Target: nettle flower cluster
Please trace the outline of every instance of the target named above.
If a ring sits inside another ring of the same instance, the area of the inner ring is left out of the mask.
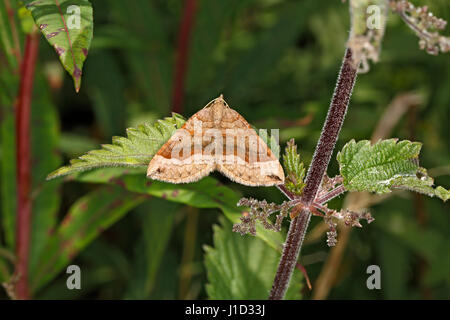
[[[281,204],[269,203],[265,200],[260,201],[252,198],[241,198],[237,205],[241,207],[248,207],[250,211],[245,211],[240,219],[242,221],[233,226],[233,231],[243,235],[247,234],[256,235],[256,223],[259,221],[266,230],[281,231],[281,226],[284,219],[289,215],[291,219],[298,215],[304,206],[300,197],[304,188],[305,169],[303,164],[300,160],[300,156],[297,152],[297,146],[292,138],[287,144],[286,150],[283,159],[286,176],[285,184],[282,188],[289,192],[294,199],[289,201],[285,201]],[[345,209],[340,210],[328,209],[327,202],[347,191],[343,185],[343,179],[341,175],[331,178],[325,175],[320,188],[315,199],[308,207],[309,211],[316,216],[322,217],[329,228],[327,235],[327,244],[330,246],[335,246],[337,242],[337,220],[343,221],[346,225],[354,227],[362,227],[360,220],[365,220],[369,223],[374,220],[368,211],[358,212]],[[269,219],[271,215],[278,212],[274,224]]]
[[[298,153],[296,144],[293,139],[288,142],[283,159],[284,168],[286,177],[284,185],[278,187],[290,199],[281,204],[269,203],[265,200],[259,200],[251,198],[241,198],[237,205],[248,208],[240,218],[240,223],[233,225],[233,231],[243,234],[256,235],[258,221],[266,230],[280,231],[283,220],[289,215],[291,219],[296,218],[305,207],[313,215],[321,217],[328,226],[327,243],[330,247],[337,244],[337,222],[341,221],[346,225],[352,227],[362,227],[361,219],[370,223],[375,220],[366,209],[355,211],[345,209],[337,210],[328,208],[327,202],[348,191],[367,191],[381,194],[390,192],[395,189],[405,189],[437,197],[445,201],[449,199],[449,191],[442,187],[433,187],[434,182],[432,178],[428,176],[426,170],[419,166],[418,156],[421,148],[421,143],[404,140],[400,141],[393,139],[381,140],[374,144],[366,140],[357,142],[353,140],[346,144],[337,157],[340,167],[340,174],[332,178],[325,175],[315,198],[310,204],[306,205],[301,198],[304,187],[305,169]],[[271,215],[278,213],[274,221]]]
[[[428,54],[436,55],[440,52],[444,53],[450,51],[450,38],[440,35],[438,31],[445,29],[447,22],[444,20],[433,15],[429,10],[427,6],[417,7],[408,1],[403,0],[399,1],[390,0],[389,2],[391,9],[399,15],[405,22],[417,35],[420,38],[419,45],[422,50],[426,50]]]

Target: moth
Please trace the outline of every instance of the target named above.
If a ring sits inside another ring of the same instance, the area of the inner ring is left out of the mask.
[[[146,177],[157,180],[173,183],[187,183],[196,181],[208,175],[215,170],[220,172],[233,181],[247,186],[270,186],[283,184],[285,179],[284,173],[280,163],[271,150],[244,118],[229,106],[222,95],[210,102],[186,121],[182,128],[176,130],[172,137],[162,146],[149,163]]]

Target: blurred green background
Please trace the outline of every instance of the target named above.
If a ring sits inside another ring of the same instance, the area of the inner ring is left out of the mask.
[[[261,128],[280,128],[282,149],[289,138],[295,138],[305,163],[309,163],[330,102],[350,28],[348,4],[340,1],[238,0],[199,0],[192,35],[182,115],[188,117],[222,93],[229,104],[255,126]],[[42,38],[38,68],[39,84],[59,119],[60,134],[55,137],[64,163],[104,143],[109,143],[114,135],[125,136],[125,128],[170,116],[178,30],[183,8],[183,0],[91,0],[94,11],[94,39],[83,70],[83,81],[80,93],[75,93],[71,79],[62,69],[52,48]],[[72,261],[82,268],[82,290],[67,290],[64,286],[67,276],[64,272],[35,294],[37,299],[106,299],[110,298],[167,299],[207,299],[207,277],[204,262],[204,245],[213,246],[213,226],[223,214],[217,209],[196,209],[151,197],[104,232]],[[341,260],[333,267],[336,272],[323,299],[450,299],[450,235],[449,204],[417,194],[399,192],[371,207],[370,211],[376,220],[370,225],[352,231]],[[396,16],[390,13],[379,62],[371,65],[370,71],[358,77],[345,123],[336,149],[340,150],[349,139],[369,139],[387,106],[399,95],[416,93],[422,97],[422,102],[409,108],[389,136],[424,142],[420,165],[428,169],[438,185],[449,186],[450,104],[450,55],[431,56],[419,49],[417,36]],[[331,249],[326,244],[324,232],[316,239],[307,240],[302,250],[300,261],[307,270],[313,290],[304,285],[300,292],[305,300],[314,297],[317,283]],[[76,200],[98,186],[69,181],[58,188],[62,195],[58,217],[62,217]],[[251,188],[238,185],[214,173],[216,178],[247,196],[279,202],[284,200],[277,188]],[[446,0],[415,1],[419,5],[426,4],[438,16],[450,21],[450,3]],[[373,264],[379,265],[382,273],[382,290],[368,290],[366,268]],[[332,177],[339,171],[334,156],[327,173]],[[340,208],[344,198],[331,201],[330,208]],[[313,216],[309,230],[314,230],[321,220]],[[37,141],[34,146],[39,150],[46,141]]]

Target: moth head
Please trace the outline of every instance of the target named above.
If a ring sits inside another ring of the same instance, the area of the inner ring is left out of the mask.
[[[224,110],[229,107],[228,106],[228,105],[223,98],[223,97],[222,93],[218,98],[214,99],[210,104],[211,114],[213,119],[216,126],[220,126],[221,121],[224,114]]]
[[[223,94],[219,94],[221,95],[217,98],[213,100],[213,103],[221,104],[224,107],[229,107],[227,103],[224,99],[224,98]]]
[[[220,96],[214,99],[207,104],[204,108],[209,108],[213,106],[215,103],[220,104],[224,107],[230,108],[229,107],[228,103],[224,100],[223,94],[220,94]]]

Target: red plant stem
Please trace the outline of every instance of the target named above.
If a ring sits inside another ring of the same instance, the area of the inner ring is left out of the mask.
[[[185,3],[182,21],[180,25],[178,39],[177,57],[175,74],[173,86],[172,111],[178,113],[183,113],[183,105],[185,85],[185,75],[187,70],[190,42],[196,8],[196,0],[185,0]]]
[[[307,285],[309,290],[312,290],[312,287],[309,277],[305,268],[302,264],[298,263],[296,265],[297,269],[299,269],[302,273],[306,280]]]
[[[28,299],[30,296],[28,285],[28,266],[30,241],[32,205],[31,192],[31,162],[30,139],[30,122],[32,97],[35,67],[38,53],[39,35],[35,33],[27,35],[24,55],[21,66],[21,74],[19,91],[16,108],[16,131],[17,151],[16,155],[17,171],[17,202],[16,249],[17,260],[16,269],[16,273],[18,280],[16,290],[16,295],[18,299]]]
[[[301,197],[303,209],[301,210],[299,215],[292,220],[284,246],[281,258],[270,294],[269,299],[274,300],[279,300],[283,298],[287,290],[292,273],[296,265],[305,234],[310,220],[311,214],[307,208],[314,200],[327,168],[344,120],[350,98],[357,75],[357,70],[354,66],[351,49],[348,48],[345,54],[327,117],[310,166],[308,172],[306,179],[306,186]]]

